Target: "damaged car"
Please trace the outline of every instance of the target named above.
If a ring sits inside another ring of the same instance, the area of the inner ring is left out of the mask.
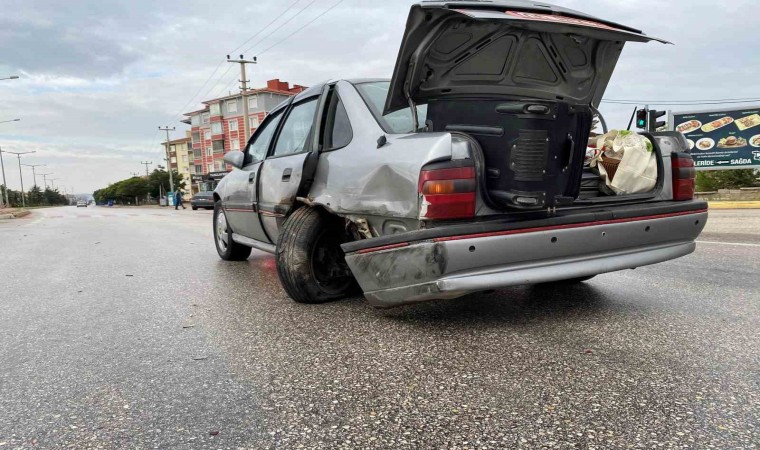
[[[460,1],[426,2],[412,6],[391,80],[369,79],[332,81],[308,88],[271,111],[243,150],[226,153],[224,161],[236,168],[220,182],[214,193],[214,237],[219,256],[225,260],[245,260],[254,248],[274,254],[280,279],[287,294],[297,302],[318,303],[361,292],[374,307],[390,307],[421,301],[459,297],[474,292],[524,284],[583,281],[599,274],[663,262],[690,254],[707,220],[707,203],[693,199],[695,172],[685,139],[679,133],[643,133],[656,157],[656,183],[648,192],[606,194],[595,186],[603,181],[583,165],[593,119],[625,43],[665,42],[632,28],[543,3],[497,0],[490,2]]]

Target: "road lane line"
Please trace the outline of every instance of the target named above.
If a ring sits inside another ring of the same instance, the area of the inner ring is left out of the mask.
[[[699,244],[703,244],[724,245],[740,246],[755,247],[760,247],[760,244],[744,243],[719,242],[717,241],[695,241]]]

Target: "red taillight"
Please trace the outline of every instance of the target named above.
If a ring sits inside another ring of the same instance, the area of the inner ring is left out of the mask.
[[[422,197],[422,205],[420,217],[424,219],[448,219],[474,217],[475,213],[476,191],[476,173],[474,167],[460,167],[458,168],[450,168],[423,170],[420,175],[418,190]]]
[[[689,154],[683,153],[672,153],[671,157],[672,173],[672,179],[673,199],[679,201],[686,200],[690,200],[694,198],[695,184],[695,180],[696,176],[694,163],[692,158]]]

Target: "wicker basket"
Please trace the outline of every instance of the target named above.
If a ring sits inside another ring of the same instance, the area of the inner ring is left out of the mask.
[[[601,164],[604,168],[607,174],[609,182],[613,180],[616,172],[621,160],[609,158],[600,160]]]

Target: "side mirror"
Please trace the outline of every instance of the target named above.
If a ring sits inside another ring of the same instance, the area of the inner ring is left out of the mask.
[[[224,161],[237,169],[242,169],[245,157],[243,152],[238,150],[228,152],[224,156]]]

